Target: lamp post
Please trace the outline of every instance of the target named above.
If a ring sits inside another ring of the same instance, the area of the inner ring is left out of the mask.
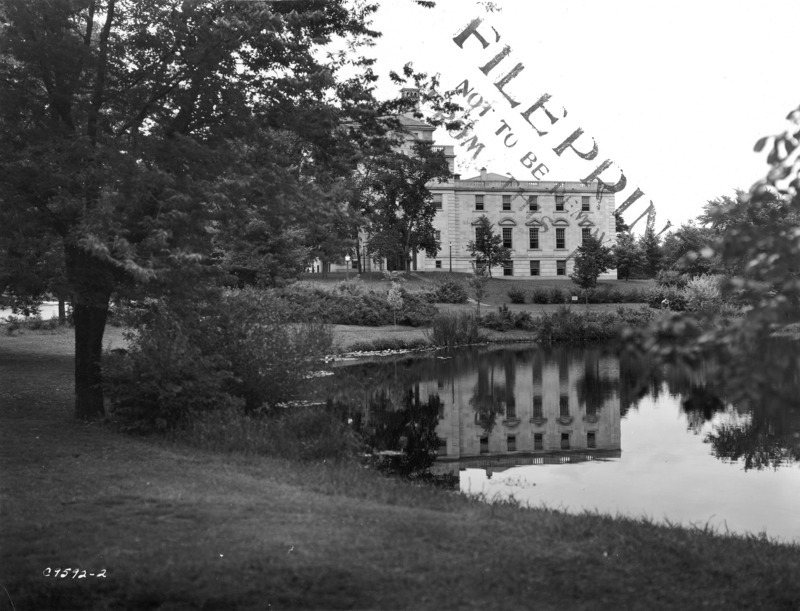
[[[349,279],[349,275],[351,258],[349,254],[345,256],[346,266],[346,278]]]
[[[449,272],[452,273],[452,242],[449,242]]]

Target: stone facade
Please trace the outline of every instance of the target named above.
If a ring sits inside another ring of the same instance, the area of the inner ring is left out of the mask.
[[[548,277],[567,276],[572,272],[574,254],[586,233],[599,237],[604,244],[612,244],[615,238],[614,195],[609,193],[598,195],[595,183],[587,186],[580,182],[516,181],[510,177],[482,170],[480,176],[464,179],[457,177],[450,182],[430,185],[438,210],[434,224],[440,238],[441,250],[435,258],[418,255],[415,269],[429,271],[471,272],[473,259],[466,246],[475,238],[475,227],[480,217],[485,214],[494,226],[493,231],[504,237],[504,243],[512,249],[511,267],[492,269],[493,277]],[[616,271],[610,270],[600,278],[616,278]]]

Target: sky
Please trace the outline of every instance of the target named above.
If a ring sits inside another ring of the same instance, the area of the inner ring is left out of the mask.
[[[681,0],[660,3],[623,0],[542,2],[535,0],[494,0],[500,11],[490,12],[477,0],[438,0],[434,9],[425,9],[408,0],[387,0],[375,16],[374,27],[384,34],[373,51],[380,75],[411,61],[416,69],[440,76],[443,88],[452,90],[467,79],[478,113],[488,104],[493,108],[475,120],[474,134],[485,146],[476,157],[443,130],[436,133],[438,143],[455,145],[462,177],[478,174],[480,167],[521,180],[534,180],[529,171],[543,162],[548,172],[535,177],[541,180],[579,180],[588,176],[606,159],[614,162],[599,176],[613,185],[623,172],[628,184],[616,194],[617,207],[638,189],[644,194],[622,215],[630,223],[652,202],[657,210],[656,231],[670,221],[675,227],[698,216],[707,201],[748,187],[766,174],[765,151],[757,155],[752,148],[761,136],[784,132],[786,115],[800,104],[800,59],[796,29],[800,19],[800,3],[796,0],[747,1]],[[595,159],[581,159],[568,147],[558,156],[553,150],[578,129],[583,131],[573,146],[584,153],[598,145]],[[476,36],[469,36],[460,48],[452,39],[475,18],[483,19],[477,30],[490,44],[485,50]],[[547,93],[551,96],[544,106],[559,120],[551,125],[541,108],[530,115],[532,126],[520,114]],[[486,75],[479,70],[507,46],[511,49]],[[495,84],[520,64],[524,67],[504,85],[507,100]],[[392,96],[398,88],[386,79],[379,84],[378,95]],[[536,156],[536,163],[522,162],[528,152]]]

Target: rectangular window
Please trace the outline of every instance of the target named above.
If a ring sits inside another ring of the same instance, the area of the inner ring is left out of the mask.
[[[506,248],[513,248],[512,241],[512,228],[504,227],[502,230],[503,246]]]
[[[557,276],[566,276],[566,260],[557,260]]]
[[[510,452],[515,452],[517,448],[516,447],[516,436],[514,435],[508,435],[507,438],[507,451]]]
[[[564,205],[565,203],[565,197],[562,195],[557,195],[555,198],[556,201],[555,206],[555,210],[558,211],[564,211],[565,209]]]
[[[590,228],[582,228],[582,243],[585,243],[587,239],[591,236],[591,232]]]
[[[435,230],[435,238],[437,242],[440,241],[441,241],[441,231],[439,230]]]
[[[502,198],[502,210],[505,211],[510,211],[511,209],[511,195],[503,195]]]
[[[581,201],[581,207],[582,211],[586,212],[590,211],[590,200],[589,196],[582,196]]]
[[[438,447],[437,454],[440,456],[446,456],[447,454],[447,440],[442,438],[438,438]]]
[[[442,261],[440,260],[436,260],[435,263],[435,268],[437,269],[441,269],[442,267]]]
[[[556,228],[556,249],[562,249],[566,248],[565,233],[565,228]]]
[[[541,433],[535,433],[534,436],[534,450],[543,450],[543,434]]]
[[[570,449],[570,446],[569,433],[562,433],[561,436],[561,448],[562,450],[566,450]]]
[[[481,211],[484,210],[484,195],[480,194],[482,195],[475,195],[475,210]]]
[[[528,200],[529,212],[538,212],[539,208],[538,201],[538,195],[529,195]]]
[[[529,228],[529,249],[539,249],[539,228]]]
[[[485,454],[489,452],[489,441],[487,436],[485,436],[480,438],[480,452],[481,454]]]
[[[540,274],[540,261],[536,260],[531,260],[530,263],[530,275],[533,276],[539,276]]]
[[[587,447],[590,448],[596,448],[596,433],[594,432],[588,432],[587,435]]]
[[[433,194],[433,200],[434,208],[437,210],[442,210],[443,206],[443,198],[442,194]]]
[[[513,276],[513,262],[510,261],[503,264],[503,275],[506,276]]]
[[[543,401],[541,395],[533,395],[533,417],[538,419],[543,418]]]
[[[560,395],[559,400],[559,415],[562,417],[569,417],[569,397],[566,395]]]

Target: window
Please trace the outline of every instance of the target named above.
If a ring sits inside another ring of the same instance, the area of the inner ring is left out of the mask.
[[[482,195],[475,195],[475,210],[481,211],[484,210],[484,195],[480,194]]]
[[[440,456],[446,456],[447,454],[447,440],[442,438],[438,438],[438,445],[437,454]]]
[[[590,236],[591,236],[591,232],[590,228],[582,228],[582,243],[585,243]]]
[[[556,228],[556,249],[562,249],[566,248],[565,235],[565,228]]]
[[[561,449],[564,450],[570,449],[570,446],[569,433],[562,433],[561,436]]]
[[[503,247],[508,248],[512,248],[512,228],[504,227],[502,229]]]
[[[538,201],[538,195],[529,195],[528,200],[529,212],[538,212],[539,208]]]
[[[433,194],[433,200],[434,208],[437,210],[442,210],[443,206],[443,198],[442,194]]]
[[[440,260],[436,260],[435,263],[435,268],[437,269],[441,269],[442,267],[442,261]]]
[[[555,198],[556,201],[555,208],[556,211],[564,211],[565,209],[564,205],[565,201],[565,197],[562,195],[557,195]]]
[[[529,228],[529,249],[539,249],[539,228]]]
[[[587,435],[587,447],[590,448],[596,448],[596,433],[594,432],[588,432]]]
[[[557,260],[557,276],[566,276],[566,260]]]
[[[509,261],[504,263],[503,264],[503,275],[506,276],[513,276],[513,262]]]
[[[505,211],[510,211],[511,209],[511,195],[503,195],[502,198],[502,210]]]
[[[534,450],[543,450],[543,434],[541,433],[535,433],[534,436]]]
[[[586,212],[590,211],[590,200],[589,196],[582,196],[581,201],[581,207],[582,211]]]
[[[543,403],[541,395],[533,395],[533,417],[538,419],[543,418]]]
[[[536,260],[531,260],[530,263],[530,275],[533,276],[539,276],[540,274],[540,261]]]
[[[435,238],[437,242],[441,241],[441,231],[439,230],[435,230]]]
[[[484,436],[480,438],[480,452],[481,454],[485,454],[489,452],[489,441],[487,436]]]
[[[510,452],[515,452],[517,448],[516,447],[516,436],[514,435],[508,435],[507,438],[507,451]]]
[[[559,412],[560,417],[569,417],[569,397],[566,395],[560,395],[559,400]]]

